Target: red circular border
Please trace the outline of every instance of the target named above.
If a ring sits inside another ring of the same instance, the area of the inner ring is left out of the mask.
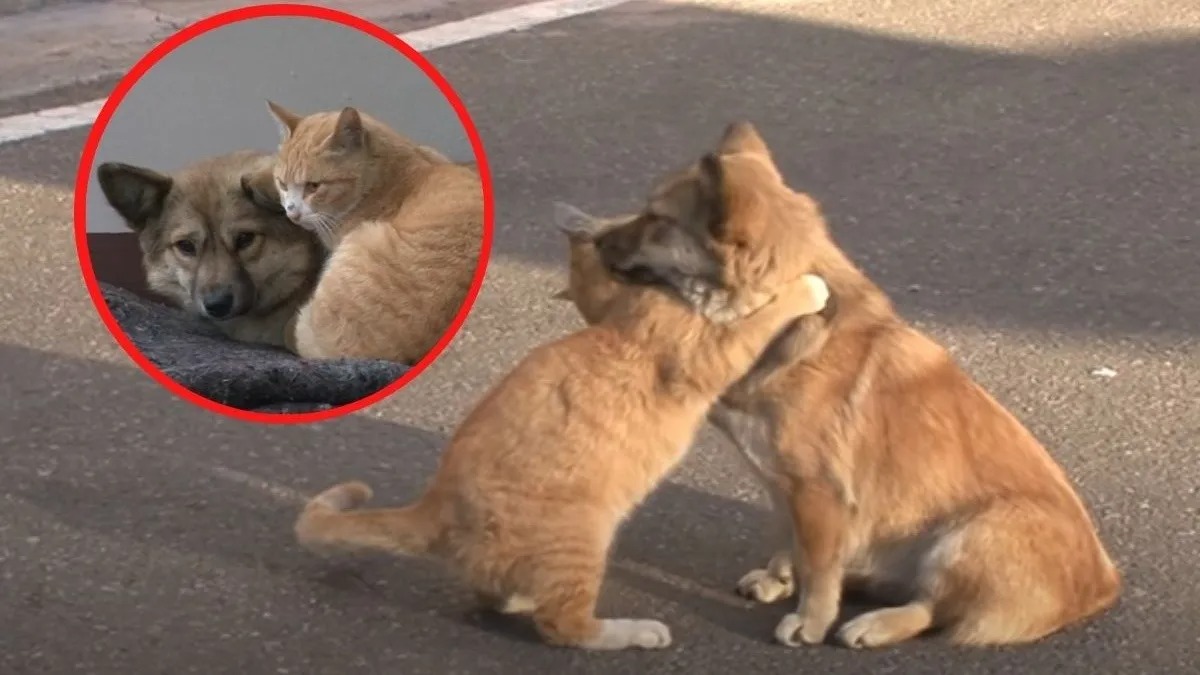
[[[172,393],[205,409],[244,421],[272,424],[290,424],[326,421],[363,409],[388,397],[410,382],[436,360],[461,329],[480,291],[490,258],[494,221],[494,198],[491,177],[482,140],[466,108],[450,84],[420,53],[384,28],[355,15],[319,6],[282,3],[244,7],[220,13],[195,22],[169,37],[146,54],[118,83],[100,111],[86,140],[76,178],[74,209],[76,247],[82,273],[90,296],[108,330],[134,362]],[[287,16],[311,18],[334,22],[370,35],[391,46],[418,66],[436,85],[454,109],[468,136],[475,155],[484,194],[484,230],[479,260],[467,297],[450,326],[430,352],[398,379],[386,387],[357,401],[327,410],[308,413],[263,413],[234,408],[201,396],[170,378],[143,355],[123,331],[104,300],[92,266],[87,244],[86,211],[87,192],[95,153],[108,122],[125,96],[141,77],[166,55],[190,40],[220,27],[250,19]]]

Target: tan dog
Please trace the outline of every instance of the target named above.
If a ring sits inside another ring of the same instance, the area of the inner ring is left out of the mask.
[[[241,151],[202,160],[170,175],[122,163],[103,163],[97,169],[98,181],[107,200],[139,238],[148,285],[152,290],[216,324],[224,333],[237,340],[284,346],[284,327],[312,292],[324,255],[316,237],[291,224],[283,213],[271,179],[274,158],[252,151]]]
[[[728,313],[729,281],[769,288],[769,281],[811,272],[827,280],[837,308],[830,318],[808,317],[774,343],[756,378],[728,390],[712,417],[767,477],[774,504],[792,516],[794,553],[783,549],[765,570],[750,572],[739,585],[742,592],[767,602],[792,594],[794,571],[800,591],[797,612],[787,615],[776,628],[776,638],[787,645],[822,643],[837,617],[844,586],[858,588],[894,606],[865,613],[843,625],[837,635],[849,647],[877,647],[905,640],[933,628],[943,629],[958,643],[982,645],[1032,641],[1105,610],[1117,600],[1122,583],[1086,509],[1061,468],[1021,424],[958,367],[943,348],[898,318],[885,294],[864,276],[832,241],[816,203],[784,185],[765,144],[750,124],[731,125],[718,150],[728,170],[737,172],[753,189],[706,200],[695,176],[682,174],[666,193],[699,195],[688,209],[666,213],[652,204],[642,216],[596,240],[600,262],[573,267],[570,295],[587,321],[602,320],[614,286],[602,273],[613,268],[678,285],[699,309],[720,315]],[[724,225],[734,211],[749,219],[749,238]],[[778,363],[788,364],[773,374],[762,373]]]
[[[359,510],[371,491],[359,482],[331,487],[310,502],[294,526],[299,542],[314,548],[378,549],[399,554],[429,554],[449,562],[489,605],[509,613],[530,613],[542,637],[550,643],[590,649],[661,648],[671,643],[666,625],[650,619],[596,619],[594,611],[614,534],[623,520],[682,458],[715,398],[751,367],[771,339],[792,319],[821,309],[828,295],[819,277],[801,276],[766,293],[740,288],[748,316],[720,324],[708,321],[666,290],[635,286],[594,325],[533,350],[477,404],[455,433],[427,490],[416,502],[403,508]],[[575,246],[588,246],[597,233],[622,222],[584,219],[563,223]],[[720,189],[718,159],[705,169],[714,189]]]

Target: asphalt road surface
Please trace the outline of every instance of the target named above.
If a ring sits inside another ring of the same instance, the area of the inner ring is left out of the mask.
[[[1200,8],[1187,0],[972,2],[877,3],[855,0],[841,3],[671,5],[639,3],[430,53],[431,59],[456,86],[480,125],[496,175],[497,243],[486,286],[467,326],[444,357],[406,390],[366,413],[318,426],[262,428],[213,416],[167,394],[132,365],[96,318],[79,278],[71,237],[71,189],[82,129],[0,147],[0,673],[122,674],[593,673],[1200,673],[1200,292]],[[831,646],[794,650],[771,643],[771,630],[785,607],[752,607],[732,595],[734,580],[764,557],[759,495],[731,451],[707,433],[682,470],[660,489],[623,532],[600,609],[607,615],[658,617],[673,626],[676,645],[658,653],[589,654],[543,647],[522,623],[475,616],[467,593],[431,564],[372,557],[321,560],[296,548],[289,528],[302,496],[341,478],[365,478],[383,503],[408,499],[430,472],[446,434],[481,392],[529,348],[581,324],[570,308],[547,298],[563,280],[564,245],[550,224],[551,201],[561,198],[604,214],[634,207],[651,179],[706,149],[732,117],[758,122],[790,180],[824,202],[840,242],[895,298],[903,312],[953,348],[966,367],[1035,431],[1078,482],[1128,580],[1122,602],[1104,617],[1035,645],[1005,650],[956,650],[933,638],[866,654]],[[83,85],[52,94],[67,103],[98,95]]]

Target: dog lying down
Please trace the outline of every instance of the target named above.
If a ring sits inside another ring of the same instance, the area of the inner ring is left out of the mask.
[[[304,360],[280,348],[237,341],[226,336],[213,324],[185,311],[144,299],[126,290],[100,283],[104,299],[122,329],[141,353],[168,376],[190,390],[211,400],[236,408],[263,412],[294,413],[318,411],[350,403],[376,392],[402,376],[409,369],[406,365],[379,360],[352,359],[330,360]]]

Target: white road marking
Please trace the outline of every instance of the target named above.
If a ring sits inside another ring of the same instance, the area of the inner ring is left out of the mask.
[[[520,31],[543,24],[594,12],[624,4],[630,0],[546,0],[482,14],[397,35],[420,53],[514,31]],[[50,133],[88,126],[94,122],[106,99],[101,99],[78,104],[64,106],[0,118],[0,145],[37,137]]]
[[[623,4],[629,0],[546,0],[470,17],[466,19],[442,24],[398,36],[417,50],[422,52],[510,32],[523,30],[543,24],[598,11]]]
[[[0,144],[31,138],[54,132],[90,125],[94,121],[107,99],[101,99],[80,104],[57,107],[20,115],[16,115],[0,119]]]

